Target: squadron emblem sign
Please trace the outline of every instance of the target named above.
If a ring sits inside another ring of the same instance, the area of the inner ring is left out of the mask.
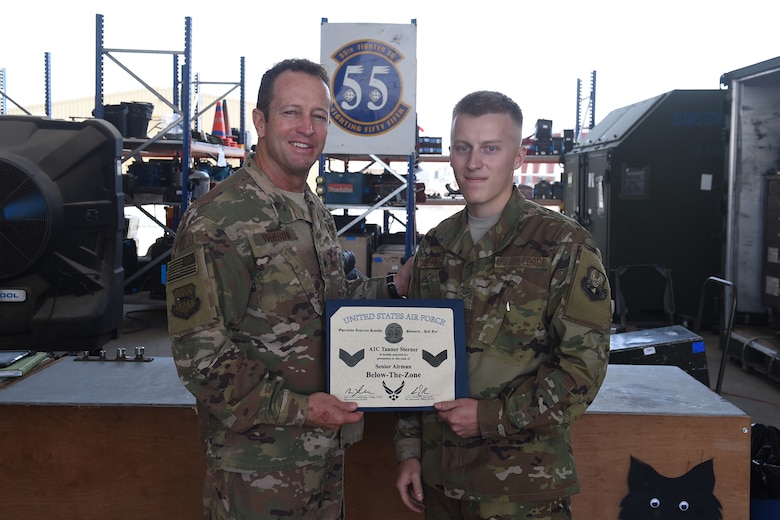
[[[331,78],[332,102],[330,113],[332,122],[324,150],[325,154],[351,154],[410,155],[414,153],[416,141],[416,24],[340,24],[322,23],[321,59]]]
[[[396,65],[405,58],[396,48],[383,42],[368,39],[351,42],[339,49],[332,57],[338,64],[335,72],[332,76],[333,98],[331,113],[333,123],[349,133],[366,136],[382,134],[393,129],[409,115],[410,107],[403,100],[403,79]]]

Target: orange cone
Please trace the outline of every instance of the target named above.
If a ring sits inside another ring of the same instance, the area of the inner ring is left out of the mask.
[[[227,100],[222,100],[222,109],[226,132],[227,144],[232,147],[237,147],[237,143],[233,137],[232,130],[230,123],[227,102]]]
[[[213,121],[212,135],[219,138],[224,142],[226,139],[225,122],[223,116],[222,107],[221,103],[217,103],[215,108],[214,123]]]

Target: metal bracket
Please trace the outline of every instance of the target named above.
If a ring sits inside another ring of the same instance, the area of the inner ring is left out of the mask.
[[[97,361],[120,362],[151,362],[154,358],[144,356],[144,347],[140,346],[135,348],[135,357],[127,357],[127,349],[123,347],[118,347],[116,350],[116,357],[110,360],[106,355],[106,350],[101,349],[98,356],[90,356],[89,351],[84,351],[81,357],[75,357],[75,361]]]

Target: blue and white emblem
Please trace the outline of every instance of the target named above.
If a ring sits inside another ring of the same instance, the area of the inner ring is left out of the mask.
[[[332,122],[348,133],[363,136],[380,135],[390,131],[408,116],[411,108],[403,102],[403,78],[397,67],[398,63],[404,59],[403,55],[395,48],[385,42],[369,39],[362,39],[348,43],[331,56],[338,65],[332,76],[333,101],[331,107]]]

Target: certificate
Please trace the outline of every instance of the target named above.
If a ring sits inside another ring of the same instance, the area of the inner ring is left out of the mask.
[[[357,402],[360,410],[369,411],[433,409],[434,403],[467,396],[464,308],[461,300],[421,300],[394,299],[390,300],[335,300],[326,302],[327,320],[327,356],[329,393],[344,401]]]

